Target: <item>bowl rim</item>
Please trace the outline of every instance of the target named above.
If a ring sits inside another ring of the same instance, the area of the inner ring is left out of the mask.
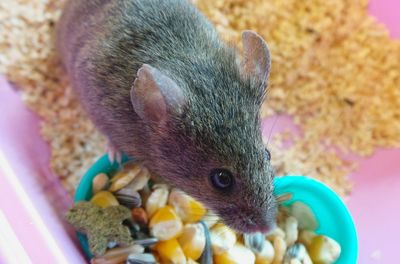
[[[289,175],[279,177],[274,183],[276,189],[275,194],[282,194],[286,192],[285,190],[295,187],[297,189],[307,189],[308,192],[311,192],[319,195],[319,198],[323,198],[324,203],[334,205],[335,215],[338,215],[346,228],[346,252],[347,254],[346,259],[340,259],[336,263],[347,263],[345,264],[357,263],[358,257],[358,240],[357,229],[353,218],[349,210],[340,196],[324,183],[316,179],[305,176]],[[297,201],[305,203],[303,200],[294,198],[283,203],[285,205],[289,205]],[[319,227],[315,230],[317,234],[326,234],[323,232],[318,232]],[[342,251],[344,247],[343,244],[341,244]]]

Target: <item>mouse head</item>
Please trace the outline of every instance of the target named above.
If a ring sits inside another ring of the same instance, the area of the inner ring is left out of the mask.
[[[197,67],[198,74],[207,78],[198,78],[183,89],[182,85],[152,66],[143,65],[139,71],[131,92],[131,99],[135,111],[147,126],[151,143],[146,146],[144,162],[149,169],[166,180],[204,203],[228,225],[240,232],[265,232],[273,228],[277,209],[272,184],[274,174],[270,162],[270,153],[263,146],[261,134],[259,112],[264,96],[270,68],[270,54],[264,40],[254,32],[246,31],[242,34],[243,46],[243,56],[241,64],[236,63],[236,54],[228,52],[215,59],[225,62],[213,64],[213,60],[208,64]],[[207,74],[201,73],[204,68]]]

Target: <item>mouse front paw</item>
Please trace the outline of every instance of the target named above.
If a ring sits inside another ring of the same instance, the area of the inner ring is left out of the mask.
[[[108,154],[108,158],[111,164],[115,164],[113,163],[116,162],[120,165],[122,164],[122,151],[120,151],[115,147],[114,146],[110,141],[108,141],[107,148],[106,150]]]

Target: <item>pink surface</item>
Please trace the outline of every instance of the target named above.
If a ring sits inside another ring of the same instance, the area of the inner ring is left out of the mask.
[[[75,243],[74,236],[61,220],[61,216],[71,202],[62,189],[56,177],[50,173],[48,166],[48,147],[39,136],[38,129],[38,119],[24,107],[16,93],[12,91],[3,78],[0,77],[0,222],[0,263],[83,263],[84,261]],[[358,229],[360,248],[359,263],[367,264],[380,263],[393,263],[398,262],[398,240],[400,236],[399,222],[400,218],[400,204],[396,200],[400,187],[400,150],[380,150],[372,157],[361,161],[360,167],[351,177],[355,183],[352,195],[348,202],[349,207],[354,217]],[[371,0],[371,13],[390,28],[392,37],[400,37],[400,0]],[[274,132],[293,126],[289,117],[279,118],[274,128]],[[270,133],[272,122],[266,121],[263,127],[265,135]]]
[[[353,215],[357,227],[360,245],[360,252],[359,263],[395,263],[394,260],[398,259],[398,242],[400,235],[400,228],[399,224],[400,216],[400,204],[398,199],[400,187],[400,150],[378,150],[373,157],[363,160],[359,169],[350,177],[355,183],[353,192],[348,202],[348,205]]]
[[[350,177],[354,185],[353,192],[346,202],[355,222],[357,230],[359,242],[359,263],[365,264],[382,263],[394,263],[393,260],[397,258],[398,238],[400,235],[400,204],[397,199],[400,188],[400,149],[393,149],[389,150],[379,149],[372,157],[364,159],[357,157],[351,158],[361,163],[359,167]],[[263,121],[263,134],[267,137],[271,132],[276,133],[285,129],[298,130],[292,122],[290,117],[286,116],[281,116],[275,122],[275,117]]]
[[[48,166],[48,147],[40,137],[38,131],[38,120],[32,113],[27,110],[20,100],[19,96],[7,85],[3,77],[0,78],[0,195],[0,263],[16,263],[20,264],[31,263],[85,263],[77,247],[60,218],[71,203],[71,198],[65,193],[56,177],[50,173]]]
[[[370,0],[369,5],[370,14],[377,18],[381,22],[386,25],[386,26],[390,31],[392,38],[400,38],[400,0]]]

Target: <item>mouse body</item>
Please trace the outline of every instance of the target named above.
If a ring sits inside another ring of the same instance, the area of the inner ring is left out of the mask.
[[[196,198],[221,217],[227,225],[240,232],[267,232],[274,224],[277,209],[273,189],[273,170],[271,166],[269,153],[264,147],[261,135],[259,110],[265,96],[270,67],[270,56],[268,48],[263,39],[251,30],[242,33],[243,53],[241,58],[236,50],[222,41],[212,24],[187,0],[69,0],[66,4],[57,27],[57,48],[74,90],[94,124],[107,138],[112,147],[140,160],[155,175]]]

